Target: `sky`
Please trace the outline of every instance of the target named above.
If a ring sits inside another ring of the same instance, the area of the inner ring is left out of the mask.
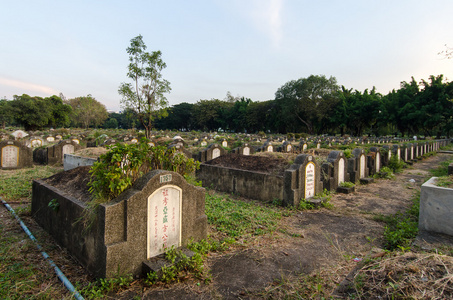
[[[121,106],[118,88],[122,82],[130,82],[127,77],[128,55],[126,51],[132,38],[141,34],[149,52],[160,50],[167,67],[162,71],[163,78],[170,82],[172,90],[167,96],[170,106],[184,102],[195,103],[200,100],[225,99],[228,92],[235,97],[246,97],[258,102],[274,99],[276,91],[287,82],[315,75],[334,76],[340,86],[361,91],[375,87],[377,91],[384,95],[393,89],[399,89],[401,81],[410,81],[412,76],[418,81],[442,74],[449,81],[453,80],[453,59],[447,59],[438,53],[453,46],[453,0],[321,0],[317,1],[297,0],[220,0],[118,1],[86,0],[70,1],[20,0],[10,1],[0,0],[0,99],[12,99],[13,95],[48,96],[62,94],[68,99],[90,94],[110,110],[119,111]]]

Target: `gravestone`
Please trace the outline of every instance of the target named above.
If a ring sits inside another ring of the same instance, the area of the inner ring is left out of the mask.
[[[26,131],[19,130],[17,130],[11,133],[11,134],[15,139],[16,140],[22,139],[23,138],[29,135],[28,134],[28,133],[24,132]]]
[[[30,148],[35,148],[43,146],[44,143],[42,138],[38,137],[33,137],[31,138],[30,138],[27,144],[27,146],[32,147]]]
[[[356,183],[361,179],[367,177],[368,175],[368,169],[366,165],[366,159],[364,150],[359,148],[357,148],[352,151],[353,158],[348,159],[348,172],[350,177],[350,181]]]
[[[57,144],[47,148],[47,163],[50,165],[59,164],[63,164],[64,155],[67,154],[72,154],[76,151],[83,148],[82,147],[82,146],[71,140],[65,140],[61,141]]]
[[[56,241],[65,248],[91,273],[96,277],[113,277],[119,274],[130,274],[137,276],[147,273],[155,257],[171,247],[185,247],[191,241],[197,242],[207,238],[207,218],[205,212],[205,189],[191,185],[178,173],[168,171],[154,170],[141,178],[129,189],[124,192],[118,197],[106,203],[100,204],[95,213],[95,221],[89,226],[79,221],[86,212],[87,208],[86,204],[49,185],[43,180],[35,180],[33,184],[32,205],[32,214],[37,223],[44,229],[51,234]],[[60,204],[58,212],[49,207],[50,201],[56,201]]]
[[[204,150],[200,152],[199,151],[198,160],[201,162],[209,161],[227,153],[228,152],[224,149],[218,144],[211,144]]]
[[[287,206],[298,206],[301,199],[310,199],[323,190],[323,184],[320,179],[320,167],[312,155],[302,154],[297,156],[293,164],[285,171],[284,180],[283,204]]]
[[[240,147],[233,149],[232,152],[235,153],[248,156],[249,155],[253,154],[255,151],[253,147],[251,147],[247,142]]]
[[[21,143],[17,141],[8,140],[0,142],[0,165],[1,169],[17,169],[27,167],[31,167],[33,164],[33,151],[28,147]]]
[[[372,175],[380,172],[381,164],[381,156],[380,149],[376,147],[371,147],[368,156],[368,161],[369,175]]]
[[[398,161],[400,161],[401,157],[401,150],[399,145],[393,145],[392,150],[392,155],[396,156]]]
[[[51,143],[55,141],[55,137],[51,136],[47,136],[49,137],[46,137],[46,141]]]
[[[226,147],[224,148],[228,147],[228,143],[227,140],[224,139],[222,142],[222,147]]]
[[[329,176],[328,180],[328,184],[324,187],[331,191],[335,191],[342,182],[349,181],[349,175],[347,172],[347,162],[343,152],[341,151],[331,151],[326,159],[328,164],[325,168],[325,173]]]

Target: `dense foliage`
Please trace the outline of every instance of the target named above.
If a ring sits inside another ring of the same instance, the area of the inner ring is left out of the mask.
[[[225,99],[200,100],[196,103],[183,102],[164,109],[159,109],[157,104],[148,110],[151,120],[142,112],[130,105],[120,113],[110,113],[107,118],[105,114],[92,121],[82,121],[75,105],[72,110],[57,95],[48,98],[32,97],[27,95],[15,96],[13,101],[0,100],[0,124],[21,124],[27,129],[67,126],[70,120],[75,126],[101,126],[105,128],[144,129],[149,134],[151,123],[154,128],[187,131],[205,131],[293,133],[328,134],[347,134],[352,136],[373,135],[401,135],[450,136],[453,128],[453,82],[447,82],[442,75],[432,76],[427,80],[403,82],[398,90],[394,90],[385,95],[378,93],[375,89],[360,91],[338,86],[335,77],[328,78],[322,75],[312,75],[307,78],[289,81],[278,89],[273,100],[256,102],[244,97],[232,97],[229,92]],[[90,96],[75,99],[89,98]]]
[[[169,148],[162,146],[150,147],[147,143],[142,141],[141,143],[133,144],[123,144],[119,143],[110,147],[109,152],[103,154],[90,170],[91,175],[91,179],[89,183],[91,193],[93,194],[95,203],[101,203],[112,199],[131,186],[140,177],[150,171],[156,169],[173,171],[183,175],[189,175],[195,171],[198,167],[199,163],[187,158],[183,153],[177,151],[173,148]]]

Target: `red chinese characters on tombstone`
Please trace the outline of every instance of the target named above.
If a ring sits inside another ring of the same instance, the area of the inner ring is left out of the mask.
[[[162,193],[163,197],[163,217],[162,222],[163,226],[162,229],[162,238],[163,248],[164,250],[167,248],[167,244],[168,238],[167,231],[168,225],[165,223],[168,223],[168,189],[163,189]]]
[[[179,247],[181,242],[181,203],[182,199],[181,194],[181,190],[177,187],[168,185],[161,188],[148,197],[148,258],[158,255],[164,252],[172,246]]]
[[[314,163],[310,162],[306,165],[305,176],[305,199],[307,199],[313,197],[315,192],[315,167]]]

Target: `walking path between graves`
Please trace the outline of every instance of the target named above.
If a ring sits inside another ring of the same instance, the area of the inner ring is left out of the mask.
[[[383,246],[384,223],[375,221],[374,217],[381,214],[388,215],[408,209],[424,181],[430,177],[429,169],[435,168],[443,161],[453,157],[448,154],[438,154],[406,168],[392,180],[378,179],[368,185],[358,185],[354,194],[333,194],[331,201],[334,208],[304,211],[282,220],[278,231],[273,236],[258,237],[253,242],[228,253],[214,254],[208,258],[213,281],[208,285],[196,285],[192,282],[178,284],[145,293],[145,299],[258,299],[266,297],[268,291],[273,289],[282,282],[290,282],[302,274],[322,277],[334,286],[340,283],[358,265],[354,260],[359,260],[372,252],[379,251]]]

